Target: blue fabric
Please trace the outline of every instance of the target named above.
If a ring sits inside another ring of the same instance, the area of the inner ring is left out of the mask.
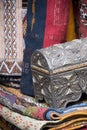
[[[26,94],[27,95],[34,96],[34,91],[32,78],[31,65],[30,67],[31,61],[31,56],[33,52],[37,49],[41,49],[43,47],[44,31],[45,26],[46,12],[47,0],[36,0],[35,5],[35,16],[32,12],[32,5],[33,0],[28,0],[28,5],[27,20],[27,30],[25,40],[25,45],[26,47],[24,51],[22,72],[21,83],[20,90],[21,88],[22,93]],[[33,15],[35,19],[35,23],[33,25],[32,31],[31,28],[32,21]]]
[[[47,120],[52,120],[51,117],[52,112],[53,113],[57,115],[61,116],[65,114],[67,114],[71,112],[73,112],[77,110],[80,110],[86,108],[87,110],[87,103],[79,103],[81,104],[73,105],[64,109],[59,110],[57,109],[52,108],[48,108],[44,115],[44,119]]]

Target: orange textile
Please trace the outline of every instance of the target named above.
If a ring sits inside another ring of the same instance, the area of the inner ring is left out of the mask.
[[[76,38],[75,29],[75,23],[74,18],[73,7],[72,0],[70,0],[70,12],[68,25],[67,30],[66,37],[66,41],[70,41]]]

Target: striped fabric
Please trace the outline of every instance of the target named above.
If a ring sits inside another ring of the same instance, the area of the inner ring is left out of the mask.
[[[32,80],[32,74],[30,66],[31,56],[32,54],[36,49],[45,48],[54,44],[59,43],[64,43],[66,40],[66,34],[68,22],[70,9],[70,0],[34,0],[28,0],[28,4],[27,21],[27,30],[25,39],[25,43],[26,47],[24,51],[23,62],[22,76],[21,81],[21,91],[26,94],[33,96],[34,96],[34,92]]]

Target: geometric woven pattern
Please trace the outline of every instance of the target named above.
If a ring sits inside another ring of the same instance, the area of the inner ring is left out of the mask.
[[[17,32],[16,27],[17,29],[16,24],[16,18],[17,20],[16,15],[16,0],[4,0],[4,10],[5,8],[4,17],[4,21],[5,27],[4,25],[5,39],[5,58],[9,58],[7,59],[11,58],[15,58],[17,55],[17,51],[16,53],[17,48],[16,43],[17,45],[16,37],[17,33],[15,32]]]
[[[21,63],[13,62],[5,62],[3,61],[0,66],[0,73],[5,75],[7,72],[8,76],[9,74],[14,75],[20,75],[20,73],[22,70],[21,65],[22,67],[22,63],[20,62]]]
[[[0,0],[0,18],[1,16],[0,25],[0,75],[21,75],[22,68],[23,52],[23,47],[22,43],[23,39],[22,28],[22,0]]]

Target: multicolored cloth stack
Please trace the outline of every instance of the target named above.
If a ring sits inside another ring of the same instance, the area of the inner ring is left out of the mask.
[[[61,130],[74,130],[82,128],[86,128],[87,126],[87,101],[83,101],[76,104],[71,105],[64,109],[58,110],[60,109],[49,108],[51,107],[45,106],[47,105],[43,103],[43,104],[38,103],[38,104],[33,100],[34,98],[27,96],[24,95],[16,90],[12,88],[7,89],[6,87],[2,86],[1,85],[0,92],[0,104],[3,104],[1,105],[0,106],[0,116],[4,118],[7,122],[8,121],[17,127],[24,130]],[[14,92],[15,90],[15,94]]]

